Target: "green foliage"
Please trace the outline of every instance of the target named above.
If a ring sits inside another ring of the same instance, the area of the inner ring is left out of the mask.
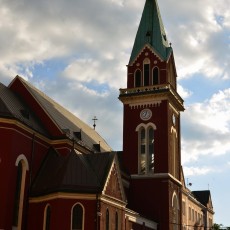
[[[223,225],[221,224],[217,224],[215,222],[212,228],[214,230],[230,230],[230,227],[223,227]]]
[[[214,223],[212,229],[215,230],[220,230],[222,225],[223,224],[218,224]]]

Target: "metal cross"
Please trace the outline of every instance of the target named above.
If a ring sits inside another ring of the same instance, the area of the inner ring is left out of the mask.
[[[93,126],[94,128],[95,131],[96,123],[97,119],[98,120],[95,115],[93,119],[92,119],[94,122]]]

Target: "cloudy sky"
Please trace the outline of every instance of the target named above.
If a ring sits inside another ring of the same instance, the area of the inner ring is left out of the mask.
[[[126,88],[126,70],[145,0],[28,0],[0,0],[0,81],[6,85],[18,74],[22,76],[41,90],[74,113],[89,125],[93,124],[92,117],[97,116],[97,131],[104,137],[114,150],[122,150],[122,105],[117,98],[119,94],[119,88]],[[192,184],[191,190],[202,190],[211,189],[214,208],[216,213],[215,222],[230,226],[229,214],[230,198],[230,76],[230,0],[160,0],[159,4],[167,35],[172,45],[176,62],[178,77],[178,89],[185,102],[186,111],[182,115],[182,157],[186,181]]]

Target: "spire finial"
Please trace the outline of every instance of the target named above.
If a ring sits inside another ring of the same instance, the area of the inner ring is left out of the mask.
[[[96,123],[97,119],[98,120],[95,115],[93,119],[92,119],[94,122],[93,126],[94,128],[95,131]]]

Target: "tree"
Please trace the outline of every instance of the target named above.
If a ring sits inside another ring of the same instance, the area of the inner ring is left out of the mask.
[[[214,223],[212,229],[215,230],[220,230],[223,225],[222,224],[218,224]]]

